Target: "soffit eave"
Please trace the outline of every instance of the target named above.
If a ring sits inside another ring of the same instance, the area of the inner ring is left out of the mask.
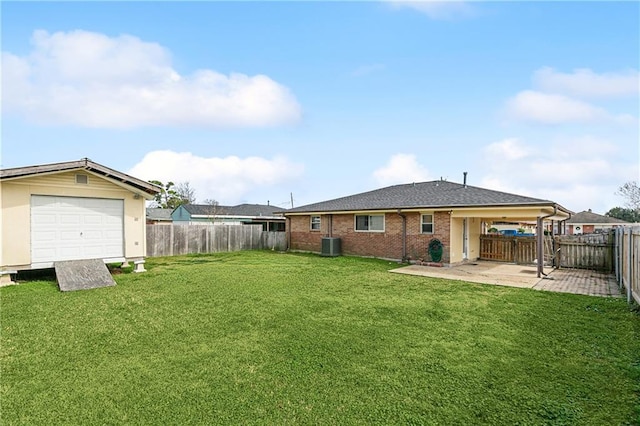
[[[517,218],[522,217],[532,221],[541,216],[553,215],[554,220],[565,220],[571,217],[571,213],[560,206],[551,204],[497,204],[484,206],[462,205],[432,206],[369,209],[335,210],[315,210],[296,212],[286,212],[283,216],[294,216],[356,214],[371,214],[394,213],[449,212],[454,217],[484,217],[497,219],[506,218]],[[549,216],[549,221],[553,218]]]

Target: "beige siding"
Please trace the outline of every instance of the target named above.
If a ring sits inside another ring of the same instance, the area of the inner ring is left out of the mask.
[[[464,218],[460,217],[453,217],[451,220],[451,263],[463,262],[463,252]],[[467,217],[468,243],[468,247],[467,260],[475,260],[479,258],[480,248],[480,238],[482,227],[481,228],[482,219],[475,217]]]
[[[469,247],[468,260],[477,260],[480,256],[480,236],[482,233],[482,220],[479,218],[468,218],[469,242]]]
[[[142,196],[136,198],[134,193],[103,178],[86,171],[58,173],[0,182],[2,249],[0,253],[0,267],[6,268],[17,267],[28,267],[31,263],[30,212],[31,195],[50,195],[76,197],[88,197],[118,199],[124,200],[124,252],[127,259],[140,258],[144,257],[146,252],[145,219],[145,200]],[[75,184],[75,176],[79,173],[88,175],[88,184]]]
[[[462,241],[463,237],[463,218],[451,218],[450,237],[450,263],[454,263],[461,262],[463,259],[462,255],[463,247]]]

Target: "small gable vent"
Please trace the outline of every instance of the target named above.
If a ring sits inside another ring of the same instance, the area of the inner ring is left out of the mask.
[[[88,176],[84,174],[76,174],[75,176],[75,180],[77,184],[88,184]]]

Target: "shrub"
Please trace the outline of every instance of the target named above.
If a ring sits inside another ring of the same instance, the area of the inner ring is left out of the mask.
[[[443,250],[443,245],[441,241],[437,239],[433,238],[429,243],[428,246],[428,251],[430,255],[432,261],[436,262],[440,262],[442,258]]]

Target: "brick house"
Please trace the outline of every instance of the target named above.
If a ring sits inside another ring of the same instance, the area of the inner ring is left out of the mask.
[[[170,215],[171,219],[174,223],[205,224],[241,225],[246,224],[258,224],[262,225],[264,231],[279,232],[285,232],[285,218],[281,215],[286,209],[270,205],[250,204],[242,204],[234,206],[211,205],[197,204],[184,204],[176,208]]]
[[[440,180],[436,181],[396,185],[371,191],[290,209],[283,213],[287,220],[288,245],[291,250],[321,253],[323,238],[340,238],[341,254],[399,260],[429,259],[427,247],[432,238],[439,239],[443,246],[442,263],[452,264],[479,258],[480,236],[496,221],[563,221],[571,217],[571,212],[558,204],[550,201]]]
[[[588,211],[584,211],[574,214],[570,219],[566,221],[567,234],[573,235],[586,234],[607,231],[619,226],[629,225],[629,222],[619,219],[598,214],[593,212],[589,209]]]

